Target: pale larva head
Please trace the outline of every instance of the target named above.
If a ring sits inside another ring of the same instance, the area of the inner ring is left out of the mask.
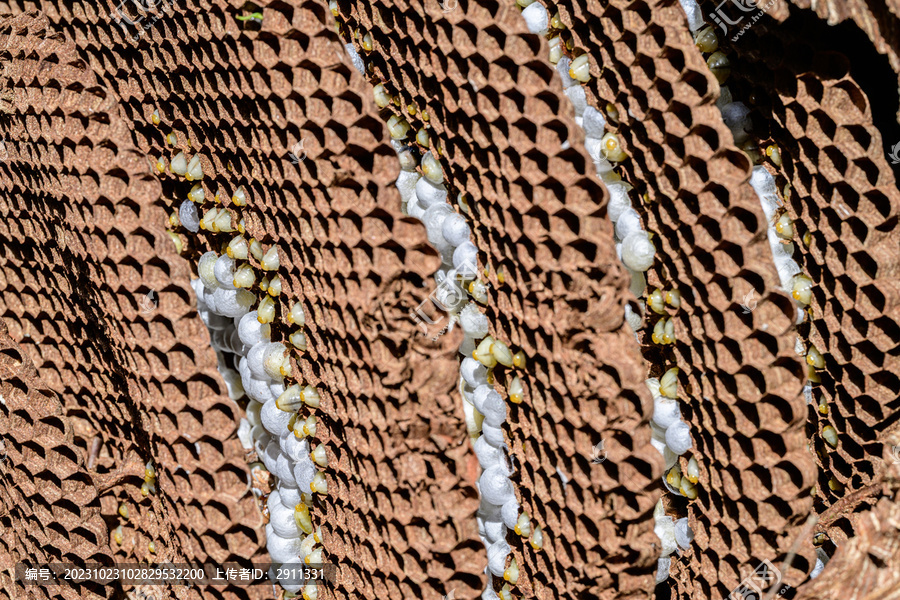
[[[808,365],[817,369],[825,369],[825,358],[819,350],[818,348],[810,344],[806,354],[806,362]]]
[[[235,270],[233,278],[233,285],[240,288],[249,288],[254,285],[256,278],[255,269],[249,264],[243,264]]]
[[[563,51],[561,42],[561,38],[558,36],[553,38],[548,42],[549,48],[549,62],[556,65],[563,56]]]
[[[317,389],[311,385],[306,385],[303,389],[301,393],[303,403],[313,408],[317,408],[320,404],[321,398]]]
[[[216,224],[216,220],[219,214],[219,209],[214,207],[209,209],[204,212],[200,224],[201,229],[215,233],[217,232]]]
[[[510,402],[517,404],[521,403],[524,398],[524,390],[520,378],[517,376],[512,379],[508,390]]]
[[[806,275],[801,273],[794,276],[792,280],[792,296],[797,302],[803,306],[809,305],[812,299],[812,295],[813,281]]]
[[[715,52],[718,48],[718,40],[715,31],[712,27],[707,26],[697,33],[695,39],[695,44],[700,51],[704,53],[710,53]]]
[[[681,304],[681,293],[677,290],[671,290],[666,292],[665,297],[665,302],[669,305],[676,309],[680,308]]]
[[[198,183],[193,186],[190,191],[188,195],[188,199],[196,203],[200,203],[204,202],[205,198],[205,193],[204,189],[202,185]]]
[[[238,235],[230,241],[226,250],[226,254],[231,258],[237,260],[246,260],[249,255],[249,244],[245,238],[241,235]]]
[[[667,319],[661,318],[655,323],[651,337],[652,341],[657,344],[664,344],[665,328]]]
[[[828,425],[823,428],[822,432],[822,436],[826,443],[833,448],[837,447],[839,442],[839,438],[836,429],[830,425]]]
[[[720,85],[723,84],[727,80],[731,73],[731,65],[730,61],[722,51],[716,51],[711,54],[707,60],[708,67]]]
[[[184,176],[187,171],[188,161],[184,153],[185,152],[180,152],[174,156],[170,164],[170,168],[171,172],[175,174],[180,176]]]
[[[283,379],[282,370],[287,360],[289,364],[289,358],[286,346],[279,342],[269,343],[263,355],[264,363],[264,371],[270,378],[277,381]]]
[[[661,289],[656,289],[650,293],[647,304],[652,311],[658,314],[665,314],[664,295]]]
[[[315,437],[317,429],[317,417],[314,415],[310,415],[303,424],[302,429],[303,434],[308,437]]]
[[[318,585],[315,583],[307,583],[303,589],[302,596],[303,600],[318,600]]]
[[[307,534],[313,534],[313,526],[309,508],[304,503],[300,502],[294,507],[293,515],[296,526],[302,531]]]
[[[628,156],[622,147],[615,133],[607,132],[601,140],[601,152],[602,156],[611,162],[617,163],[624,161]]]
[[[315,493],[327,495],[328,487],[326,477],[321,471],[316,473],[311,484],[311,490]]]
[[[660,380],[660,392],[663,396],[668,398],[677,399],[678,395],[678,378],[679,370],[676,366],[666,371]]]
[[[691,457],[688,462],[687,467],[687,471],[685,475],[691,483],[696,484],[698,483],[700,474],[699,465],[698,461],[695,457]]]
[[[540,525],[535,525],[532,534],[531,538],[529,541],[532,548],[537,551],[541,550],[544,542],[543,533]]]
[[[776,234],[779,238],[786,240],[792,240],[794,233],[793,222],[788,214],[784,212],[776,221],[774,226]]]
[[[367,32],[361,37],[360,44],[363,50],[367,52],[371,52],[374,48],[374,40],[373,36],[371,32]]]
[[[693,500],[697,498],[698,494],[697,488],[695,486],[687,477],[682,477],[681,484],[679,489],[682,495],[689,499],[689,500]]]
[[[203,179],[204,175],[202,167],[201,160],[199,155],[195,155],[187,164],[186,172],[184,175],[188,181],[197,181]]]
[[[590,69],[589,58],[587,54],[583,54],[573,59],[569,67],[568,74],[573,79],[580,82],[586,82],[590,80]]]
[[[527,513],[523,512],[519,517],[516,524],[514,530],[516,534],[524,537],[528,537],[531,533],[531,522],[529,517]]]
[[[674,344],[676,340],[675,331],[675,322],[673,318],[666,319],[666,321],[662,338],[662,344]]]
[[[295,325],[302,328],[305,324],[305,315],[301,301],[297,301],[292,304],[290,311],[286,316],[285,319],[288,324]]]
[[[262,257],[260,261],[262,269],[268,271],[278,270],[280,262],[277,246],[272,246]]]
[[[416,137],[416,142],[425,148],[429,147],[429,140],[430,138],[427,127],[423,127],[418,130]]]
[[[181,236],[172,231],[167,229],[166,232],[172,241],[175,247],[177,254],[181,254],[184,248],[184,244]]]
[[[275,297],[279,296],[282,291],[282,284],[280,276],[276,275],[272,277],[272,278],[266,291],[270,296]]]
[[[821,377],[815,369],[815,367],[807,363],[807,376],[810,383],[821,383]],[[825,407],[826,415],[827,413],[827,404],[826,402]],[[820,406],[820,412],[822,412],[821,404]]]
[[[406,119],[397,115],[392,115],[389,119],[387,125],[391,139],[400,140],[406,138],[407,135],[410,129],[410,125]]]
[[[514,555],[510,561],[509,565],[503,574],[503,578],[512,586],[516,585],[519,575],[519,571],[515,557]]]
[[[384,108],[390,105],[391,101],[391,96],[386,90],[385,86],[381,83],[378,83],[373,89],[374,100],[376,104],[379,108]]]
[[[231,232],[236,231],[232,214],[226,209],[222,208],[218,212],[215,219],[215,227],[214,231],[219,232]]]
[[[466,402],[463,406],[467,431],[470,437],[474,440],[482,431],[483,421],[483,417],[470,403]]]
[[[141,493],[143,497],[147,497],[153,493],[155,493],[156,489],[154,483],[144,481],[141,488]]]
[[[488,369],[492,369],[496,366],[497,362],[496,358],[492,355],[492,348],[494,341],[491,336],[486,336],[477,346],[473,354],[473,358],[481,363]]]
[[[487,304],[489,299],[487,292],[487,288],[481,280],[474,280],[469,285],[468,291],[475,301],[481,304]]]
[[[250,255],[254,257],[257,261],[261,261],[264,255],[262,247],[259,241],[252,237],[249,242],[249,249]]]
[[[503,341],[495,340],[491,345],[491,354],[498,363],[508,367],[513,367],[513,356],[508,346]]]
[[[301,386],[298,384],[294,384],[285,389],[285,390],[276,400],[276,404],[277,408],[283,411],[293,413],[300,409],[303,403],[301,394],[302,390]]]
[[[328,459],[325,444],[319,444],[310,454],[311,459],[319,466],[324,468],[328,466]]]
[[[292,345],[296,348],[301,351],[307,351],[307,338],[306,334],[302,331],[296,331],[289,336],[289,340]]]
[[[216,290],[219,286],[215,271],[215,266],[218,258],[218,254],[212,250],[202,255],[198,263],[198,270],[199,276],[205,287],[212,291]]]
[[[232,195],[231,200],[234,205],[239,206],[247,206],[247,195],[244,186],[239,186]]]
[[[440,162],[435,158],[431,152],[426,152],[422,157],[421,164],[423,175],[430,181],[436,184],[441,184],[443,180],[443,171]]]
[[[260,303],[257,310],[257,318],[260,323],[265,324],[273,323],[275,316],[275,309],[276,305],[274,300],[272,297],[266,296]]]
[[[562,30],[566,29],[566,25],[562,21],[560,12],[558,10],[553,17],[551,17],[549,24],[553,29],[558,30]]]

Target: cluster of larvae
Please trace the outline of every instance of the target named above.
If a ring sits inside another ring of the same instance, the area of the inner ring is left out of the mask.
[[[448,329],[458,323],[465,334],[459,350],[462,356],[459,385],[462,409],[483,472],[479,480],[481,503],[477,516],[481,538],[487,550],[487,572],[503,582],[497,590],[491,580],[482,595],[485,600],[512,598],[511,587],[516,585],[519,575],[517,563],[506,540],[507,528],[528,538],[533,548],[540,550],[543,545],[543,534],[539,525],[532,525],[528,514],[521,514],[510,477],[513,471],[502,429],[507,417],[507,404],[494,388],[494,368],[500,367],[523,369],[526,361],[523,351],[513,352],[506,343],[489,335],[489,321],[478,305],[488,304],[487,283],[478,277],[478,253],[465,215],[471,214],[465,194],[457,194],[455,205],[449,201],[450,191],[439,159],[441,155],[439,140],[430,132],[428,113],[411,103],[403,103],[399,94],[390,94],[387,83],[378,80],[354,44],[347,42],[345,46],[356,69],[372,82],[375,105],[382,109],[393,107],[385,121],[402,169],[396,184],[401,196],[401,210],[424,224],[429,242],[440,254],[443,263],[434,276],[434,301],[449,319]],[[511,402],[523,402],[524,390],[520,375],[510,377],[507,391]],[[376,41],[372,33],[350,32],[356,38],[363,53],[372,52]],[[339,17],[338,6],[332,1],[332,15]],[[345,29],[339,21],[336,27],[340,34]],[[502,272],[498,272],[498,281],[503,282]],[[417,128],[409,120],[420,121]]]
[[[303,573],[302,566],[323,564],[321,528],[314,527],[310,509],[315,506],[314,494],[327,494],[327,481],[322,470],[328,462],[325,444],[311,445],[316,433],[317,418],[314,413],[320,402],[319,392],[313,385],[303,385],[293,371],[291,351],[306,351],[305,317],[301,302],[293,302],[283,321],[288,343],[272,342],[272,326],[278,315],[282,287],[279,250],[274,245],[265,250],[259,241],[246,235],[243,211],[249,204],[249,195],[242,185],[232,192],[230,206],[223,205],[221,190],[212,195],[204,185],[203,164],[199,153],[190,158],[181,150],[167,163],[162,156],[153,165],[160,174],[167,172],[193,183],[179,207],[169,218],[169,232],[180,254],[185,247],[181,235],[198,234],[201,229],[212,235],[209,240],[214,249],[201,255],[197,264],[198,278],[190,281],[197,298],[198,312],[210,333],[211,345],[218,357],[218,366],[232,399],[249,398],[238,434],[246,450],[255,449],[266,470],[276,477],[274,491],[260,499],[266,519],[267,548],[273,563],[287,567],[282,572]],[[316,582],[282,578],[279,582],[291,597],[301,594],[304,600],[314,600],[319,596]],[[177,135],[169,133],[165,141],[174,147]],[[158,111],[150,119],[156,126],[161,122]],[[150,492],[153,482],[145,482]],[[216,234],[229,234],[224,240]]]

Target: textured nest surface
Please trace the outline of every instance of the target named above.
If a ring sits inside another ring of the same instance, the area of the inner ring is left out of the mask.
[[[897,2],[780,0],[736,41],[719,40],[732,65],[730,93],[750,106],[759,149],[778,145],[784,166],[765,160],[795,227],[795,258],[814,285],[807,318],[797,327],[791,293],[781,289],[766,235],[768,223],[749,181],[753,162],[735,143],[716,105],[721,89],[691,37],[684,11],[676,0],[563,0],[543,3],[566,24],[573,46],[591,57],[587,102],[605,114],[630,158],[620,166],[658,251],[647,284],[681,291],[674,346],[652,345],[647,322],[635,341],[622,308],[639,304],[615,251],[607,201],[543,38],[530,33],[513,2],[338,1],[339,31],[326,1],[214,2],[126,13],[151,27],[116,23],[112,5],[0,2],[0,400],[0,579],[3,597],[27,597],[12,573],[17,562],[267,561],[263,514],[251,490],[248,453],[236,436],[246,400],[230,398],[190,285],[199,255],[227,243],[234,234],[190,234],[176,227],[181,253],[165,230],[191,185],[152,164],[181,150],[202,156],[207,194],[246,189],[249,206],[224,205],[255,239],[280,248],[282,291],[276,324],[295,300],[305,307],[309,351],[295,357],[294,370],[322,393],[317,439],[328,444],[329,493],[313,508],[327,562],[337,565],[338,578],[319,598],[476,598],[484,587],[485,556],[476,525],[478,464],[467,436],[458,391],[459,330],[432,339],[420,333],[409,313],[427,299],[440,259],[419,222],[403,215],[395,181],[400,169],[384,121],[400,113],[418,130],[424,108],[453,199],[463,192],[488,287],[490,332],[527,353],[523,404],[511,404],[504,434],[514,460],[517,500],[546,536],[541,552],[511,534],[510,544],[521,571],[514,598],[723,598],[766,559],[781,569],[796,598],[900,599],[900,324],[900,194],[889,155],[899,138]],[[681,408],[690,428],[700,472],[697,500],[666,496],[669,513],[687,516],[696,538],[662,585],[653,584],[660,542],[653,532],[652,509],[663,494],[661,456],[650,446],[652,403],[643,379],[661,375],[661,364],[679,366]],[[271,598],[272,586],[154,589],[160,597]],[[127,587],[88,585],[26,589],[28,597],[120,598]],[[807,403],[805,364],[794,348],[797,334],[823,352],[825,365]],[[403,100],[379,112],[371,97],[377,81]],[[832,559],[812,582],[819,532]],[[356,72],[343,47],[352,42],[365,60],[366,74]],[[155,493],[140,492],[148,461],[158,473]],[[608,459],[595,464],[591,452],[602,438]],[[822,438],[825,426],[838,432],[836,448]],[[372,51],[361,50],[361,32],[372,33]],[[284,340],[291,331],[278,324],[271,340]],[[261,10],[262,24],[235,17]],[[740,310],[751,292],[758,302],[753,311]],[[290,159],[302,141],[303,160]]]

